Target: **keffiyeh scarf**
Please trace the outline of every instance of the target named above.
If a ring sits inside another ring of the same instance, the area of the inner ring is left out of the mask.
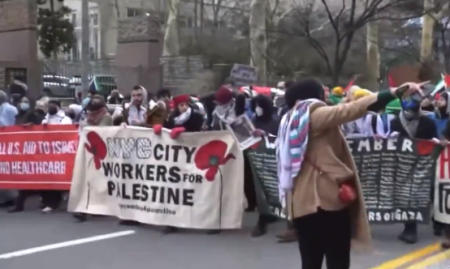
[[[278,167],[277,171],[279,183],[279,193],[281,202],[285,203],[287,193],[293,189],[295,180],[301,169],[307,148],[310,123],[310,106],[315,103],[320,101],[312,98],[299,103],[289,112],[283,116],[278,132],[276,152]]]
[[[178,117],[174,118],[174,122],[176,126],[182,125],[187,121],[190,119],[192,111],[193,110],[189,107],[185,112],[180,114]]]
[[[235,121],[236,117],[235,110],[235,103],[233,99],[230,103],[223,105],[216,105],[214,112],[215,115],[223,122],[227,124],[230,124]]]

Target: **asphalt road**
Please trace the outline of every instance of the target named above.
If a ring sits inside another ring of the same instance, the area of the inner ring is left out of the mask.
[[[8,214],[4,211],[0,211],[0,269],[22,269],[26,268],[41,269],[98,269],[151,268],[178,269],[182,268],[247,269],[302,268],[296,243],[284,244],[276,243],[275,234],[283,230],[284,224],[280,222],[271,225],[268,234],[256,239],[249,238],[249,233],[256,220],[256,213],[250,213],[245,216],[245,224],[242,230],[226,231],[218,235],[208,235],[201,231],[183,231],[177,234],[163,235],[160,227],[142,226],[138,227],[120,226],[116,219],[107,217],[96,217],[84,223],[77,223],[67,212],[56,212],[47,215],[41,214],[36,206],[30,206],[24,213]],[[396,240],[397,235],[402,229],[402,225],[377,225],[372,227],[375,251],[369,254],[353,253],[351,268],[358,269],[376,268],[393,269],[398,267],[383,263],[439,241],[433,234],[430,226],[420,226],[420,243],[413,245],[406,245]],[[116,234],[124,231],[130,231],[128,234],[113,238],[98,240],[91,237],[108,234]],[[413,268],[450,268],[444,267],[448,259],[444,259],[437,266]],[[91,238],[92,242],[82,242],[86,238]],[[16,257],[7,254],[16,252]],[[407,254],[414,256],[419,254]]]

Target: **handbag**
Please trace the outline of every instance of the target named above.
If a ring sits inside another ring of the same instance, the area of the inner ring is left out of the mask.
[[[348,204],[353,203],[357,198],[357,196],[355,188],[350,182],[352,180],[346,180],[346,181],[339,183],[339,191],[338,195],[341,202]],[[319,175],[324,175],[328,177],[329,179],[333,179],[332,178],[329,174],[325,172],[318,166],[307,158],[305,158],[305,161],[309,163],[315,170],[319,172]]]

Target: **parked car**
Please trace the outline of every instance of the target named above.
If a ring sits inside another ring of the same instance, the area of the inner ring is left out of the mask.
[[[69,88],[69,83],[70,79],[67,77],[54,74],[47,74],[43,75],[43,95],[51,97],[57,97],[72,98],[73,96]]]

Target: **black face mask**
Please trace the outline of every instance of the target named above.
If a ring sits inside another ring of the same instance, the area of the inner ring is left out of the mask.
[[[59,110],[55,107],[49,107],[48,112],[50,115],[56,115],[58,111]]]

